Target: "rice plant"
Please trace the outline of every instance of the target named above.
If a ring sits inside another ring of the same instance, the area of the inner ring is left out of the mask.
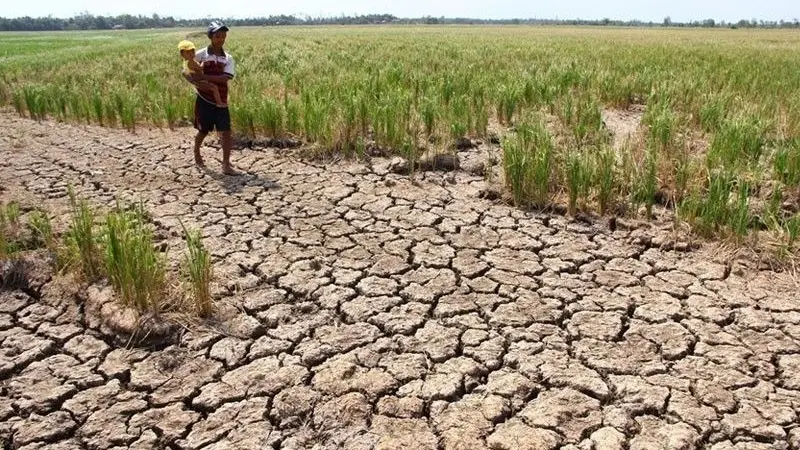
[[[648,148],[641,166],[637,168],[633,181],[632,196],[632,203],[637,206],[644,204],[647,216],[652,218],[652,209],[655,203],[656,197],[656,193],[658,189],[657,169],[658,151],[654,145]]]
[[[699,234],[710,236],[724,232],[740,238],[746,235],[751,221],[749,196],[750,197],[751,186],[749,182],[723,170],[708,173],[708,185],[704,192],[696,188],[689,197],[682,202],[678,212],[690,223]]]
[[[24,116],[24,109],[22,96],[19,91],[12,92],[12,104],[15,110],[19,116]]]
[[[694,177],[695,171],[695,164],[686,151],[679,151],[673,163],[674,165],[675,178],[674,185],[674,194],[673,203],[676,205],[682,201],[688,191],[690,184]]]
[[[47,101],[42,88],[38,86],[31,86],[29,85],[22,88],[23,96],[28,113],[31,118],[39,121],[45,118],[47,111]]]
[[[66,256],[67,260],[62,265],[75,268],[90,282],[97,280],[103,273],[101,255],[97,237],[94,232],[95,220],[94,212],[85,200],[77,200],[71,187],[68,190],[71,209],[71,219],[69,228],[66,234],[67,252]]]
[[[42,248],[55,249],[56,244],[49,217],[43,212],[37,210],[31,212],[26,217],[22,217],[18,202],[13,201],[7,204],[0,204],[0,259],[12,257],[20,252]]]
[[[130,306],[141,312],[150,312],[157,314],[162,310],[166,284],[166,258],[156,250],[151,229],[145,224],[143,211],[141,205],[131,210],[122,210],[119,206],[106,216],[103,235],[103,253],[106,272],[110,282],[126,306]]]
[[[212,313],[213,307],[209,286],[213,275],[213,271],[209,253],[204,247],[200,230],[188,230],[181,222],[184,232],[184,238],[187,244],[188,252],[185,256],[182,266],[182,272],[183,278],[188,287],[189,293],[193,301],[195,312],[202,317],[207,317]]]
[[[499,90],[498,113],[498,117],[501,123],[507,124],[511,124],[520,101],[520,93],[515,85],[502,85]]]
[[[262,124],[264,133],[269,136],[276,137],[280,137],[283,133],[283,126],[284,120],[283,113],[283,109],[281,105],[277,100],[266,98],[262,102],[259,114],[259,122]]]
[[[773,164],[774,178],[779,181],[789,186],[794,187],[800,186],[800,138],[778,143],[778,147],[775,152],[773,160]]]
[[[577,203],[579,199],[585,200],[588,195],[591,184],[592,176],[591,166],[587,157],[583,152],[575,150],[568,153],[566,161],[565,176],[568,195],[568,214],[575,216],[577,209]]]
[[[10,201],[4,208],[5,218],[9,226],[14,227],[19,227],[21,212],[19,203],[15,201]]]
[[[523,122],[518,125],[516,134],[512,137],[504,139],[503,146],[503,165],[506,183],[510,189],[516,205],[530,205],[540,208],[545,206],[549,203],[551,174],[554,169],[554,146],[552,138],[540,120],[534,119]]]
[[[594,165],[595,169],[594,172],[595,180],[593,184],[596,188],[596,197],[598,202],[600,215],[605,215],[610,207],[615,201],[614,194],[616,183],[616,166],[617,156],[615,151],[611,146],[606,146],[596,153]]]
[[[104,126],[105,110],[102,98],[99,92],[94,91],[91,98],[92,106],[92,111],[96,120],[100,126]]]
[[[420,113],[424,127],[425,134],[429,139],[433,134],[437,121],[437,106],[434,101],[428,98],[424,98],[420,106]]]
[[[698,116],[699,123],[702,129],[707,132],[712,133],[717,131],[727,115],[728,106],[729,100],[723,96],[718,95],[716,96],[706,96],[703,103],[699,109]]]
[[[736,117],[723,122],[713,140],[707,157],[709,167],[722,167],[728,170],[739,170],[745,167],[751,167],[760,161],[766,142],[766,124],[756,117]]]
[[[740,180],[738,188],[738,194],[735,201],[732,206],[729,219],[728,224],[732,232],[737,238],[741,238],[747,235],[750,222],[750,185],[747,181]]]
[[[28,225],[33,234],[34,244],[38,247],[44,247],[53,250],[56,248],[56,243],[53,231],[52,223],[50,217],[45,211],[32,211],[29,217]]]
[[[575,140],[578,146],[581,147],[588,143],[587,140],[594,141],[601,137],[600,133],[602,129],[602,117],[599,105],[595,99],[588,96],[586,96],[573,105],[576,107],[574,114],[575,123],[572,129]]]
[[[0,260],[7,259],[12,252],[9,246],[9,242],[10,238],[9,234],[9,230],[7,230],[7,220],[5,212],[5,208],[0,207]]]
[[[798,237],[800,236],[800,214],[796,214],[784,222],[784,231],[786,235],[787,239],[787,245],[789,250],[793,250]]]
[[[649,110],[645,118],[645,122],[649,124],[650,128],[650,138],[654,144],[663,150],[671,147],[676,135],[677,123],[677,118],[671,107],[666,103],[659,103],[655,105],[653,111]]]
[[[503,143],[503,163],[506,183],[510,189],[514,200],[515,206],[522,206],[528,199],[528,194],[527,189],[529,180],[528,179],[532,159],[528,149],[521,143],[519,138],[510,139],[506,138]]]

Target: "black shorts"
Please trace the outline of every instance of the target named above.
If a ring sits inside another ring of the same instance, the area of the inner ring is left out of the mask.
[[[214,104],[210,103],[198,96],[196,98],[194,112],[194,127],[200,131],[208,133],[215,130],[219,132],[231,131],[231,123],[229,109],[219,107]]]

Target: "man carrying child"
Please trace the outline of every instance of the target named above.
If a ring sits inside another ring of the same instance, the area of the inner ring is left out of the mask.
[[[230,175],[238,174],[230,165],[230,157],[232,146],[231,121],[228,105],[228,82],[235,77],[235,65],[233,57],[223,49],[227,35],[228,27],[219,22],[211,22],[206,33],[210,40],[210,45],[196,51],[193,59],[202,69],[202,74],[198,73],[197,67],[188,62],[189,70],[184,70],[184,77],[195,85],[196,95],[194,113],[194,125],[198,132],[195,138],[194,153],[195,163],[202,168],[204,164],[200,149],[205,138],[211,131],[216,130],[220,136],[223,154],[222,161],[222,173]],[[212,88],[210,84],[216,87],[216,91]],[[188,48],[189,44],[181,43]]]

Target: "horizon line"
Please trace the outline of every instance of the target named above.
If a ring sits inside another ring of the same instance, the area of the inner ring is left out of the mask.
[[[767,19],[755,17],[738,19],[736,22],[729,20],[710,17],[698,18],[681,21],[672,19],[670,14],[658,21],[633,18],[631,19],[620,19],[611,17],[593,18],[584,18],[578,17],[570,18],[550,17],[552,18],[534,17],[484,18],[480,17],[434,15],[423,15],[415,17],[402,17],[387,13],[368,13],[348,15],[343,14],[337,15],[320,15],[316,16],[302,13],[261,15],[242,17],[237,16],[221,17],[211,16],[183,17],[172,15],[161,15],[157,13],[147,14],[122,13],[114,15],[98,15],[85,11],[69,16],[55,16],[51,14],[44,16],[33,16],[29,15],[13,17],[0,16],[0,20],[31,19],[44,19],[48,18],[66,20],[83,16],[100,17],[115,17],[126,16],[151,18],[157,16],[162,19],[169,18],[179,21],[195,21],[215,19],[230,20],[255,20],[276,17],[290,17],[302,20],[317,20],[382,16],[389,16],[398,20],[415,20],[428,19],[451,20],[468,20],[497,22],[502,21],[547,21],[564,22],[568,21],[621,22],[664,23],[668,18],[672,24],[686,24],[711,20],[716,22],[737,23],[743,21],[776,22],[795,23],[799,21],[798,17],[774,19]]]

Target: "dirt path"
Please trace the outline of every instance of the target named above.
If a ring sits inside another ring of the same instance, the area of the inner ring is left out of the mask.
[[[252,174],[236,178],[215,178],[219,155],[213,148],[205,151],[211,173],[202,174],[190,164],[189,131],[137,133],[27,121],[5,112],[0,140],[0,195],[63,208],[66,183],[78,185],[78,193],[99,205],[109,205],[115,197],[143,199],[174,254],[180,250],[178,218],[202,227],[217,260],[223,323],[216,329],[187,332],[178,344],[155,351],[115,348],[77,300],[63,299],[45,287],[40,299],[18,292],[0,292],[0,447],[46,449],[411,449],[777,449],[800,449],[800,305],[795,286],[785,274],[731,272],[694,254],[659,250],[643,231],[617,230],[530,215],[477,198],[484,181],[461,173],[452,184],[434,176],[418,185],[382,171],[381,166],[306,164],[265,151],[234,153],[234,162]]]

